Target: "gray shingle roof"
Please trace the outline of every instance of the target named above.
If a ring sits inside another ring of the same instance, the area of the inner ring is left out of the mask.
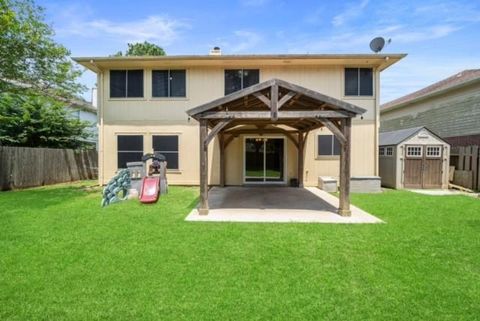
[[[419,99],[425,96],[460,85],[476,79],[480,79],[480,69],[472,69],[468,70],[464,70],[454,75],[433,84],[424,88],[394,100],[381,105],[380,107],[381,111],[385,111],[396,107],[397,106],[406,104],[414,100]]]
[[[406,139],[410,137],[418,132],[425,127],[421,126],[422,127],[417,127],[404,129],[393,131],[380,133],[379,136],[379,144],[380,146],[391,145],[396,145],[402,142]]]

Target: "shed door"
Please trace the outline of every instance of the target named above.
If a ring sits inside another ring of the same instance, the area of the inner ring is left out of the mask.
[[[404,188],[442,188],[442,146],[438,145],[428,145],[424,146],[420,145],[407,145],[405,153]]]

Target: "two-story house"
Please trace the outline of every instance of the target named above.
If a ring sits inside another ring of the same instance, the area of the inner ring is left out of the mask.
[[[214,135],[209,138],[207,163],[203,165],[208,175],[205,179],[210,185],[277,184],[289,184],[297,179],[301,185],[316,186],[319,176],[339,177],[341,146],[344,140],[341,125],[342,117],[351,117],[351,156],[350,177],[372,177],[378,175],[378,145],[380,72],[403,58],[405,54],[317,54],[295,55],[223,55],[216,51],[209,55],[147,57],[94,57],[74,58],[78,63],[97,73],[99,122],[99,183],[105,185],[118,169],[125,167],[127,162],[139,160],[144,153],[160,152],[168,158],[168,184],[195,185],[201,183],[201,157],[199,139],[199,122],[201,117]]]

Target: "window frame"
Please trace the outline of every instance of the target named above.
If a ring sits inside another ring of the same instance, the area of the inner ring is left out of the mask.
[[[343,80],[342,84],[343,88],[342,95],[343,93],[343,98],[348,99],[371,99],[375,97],[376,95],[376,87],[375,72],[375,68],[371,67],[367,67],[363,66],[364,67],[354,66],[344,66],[342,76]],[[360,77],[360,69],[370,69],[372,73],[372,94],[370,95],[360,95],[361,82]],[[358,75],[357,84],[357,94],[355,95],[347,95],[345,91],[346,91],[346,76],[345,78],[346,69],[357,69],[357,77]]]
[[[393,146],[387,146],[385,149],[385,156],[389,157],[393,157],[394,153],[394,149]]]
[[[188,69],[184,68],[168,68],[164,69],[151,69],[150,71],[150,75],[151,91],[150,96],[152,100],[188,100],[188,76],[189,72]],[[171,86],[170,73],[172,71],[184,71],[185,73],[185,96],[170,96],[170,90]],[[155,71],[168,71],[168,89],[167,89],[169,96],[154,96],[153,75]]]
[[[257,84],[260,83],[261,77],[261,72],[260,68],[233,68],[229,69],[224,69],[223,78],[224,86],[223,84],[224,90],[224,96],[226,96],[232,94],[241,90],[245,89],[244,84],[244,71],[247,70],[253,70],[258,71],[258,80]],[[241,80],[240,78],[241,84],[240,83],[241,88],[238,90],[234,91],[227,94],[226,91],[226,72],[228,71],[241,71]],[[249,86],[250,87],[254,85]]]
[[[142,157],[145,153],[145,134],[143,133],[117,133],[115,134],[116,140],[116,148],[117,166],[117,170],[122,169],[124,169],[118,166],[119,158],[119,153],[142,153]],[[120,136],[138,136],[142,137],[142,151],[138,150],[119,150],[119,144],[118,140]]]
[[[109,84],[108,89],[108,99],[111,100],[146,100],[146,96],[145,91],[146,70],[141,68],[127,68],[117,69],[113,68],[115,69],[109,69],[108,72],[108,80]],[[128,97],[128,72],[131,71],[138,71],[141,70],[142,72],[142,96],[140,97]],[[121,97],[112,97],[111,94],[112,90],[111,89],[111,72],[114,71],[124,71],[126,72],[125,83],[125,96]]]
[[[316,152],[316,159],[337,159],[340,157],[341,149],[341,144],[335,136],[336,135],[330,134],[323,135],[321,134],[317,134],[316,137],[316,148],[315,146]],[[326,137],[330,136],[331,138],[331,154],[325,155],[320,155],[319,152],[320,154],[319,142],[320,136],[326,136]],[[339,145],[339,149],[338,154],[335,154],[335,141],[337,141]]]
[[[169,168],[168,163],[167,161],[167,172],[171,173],[172,172],[181,172],[181,163],[180,152],[181,138],[181,134],[179,133],[152,133],[151,138],[151,148],[154,153],[158,152],[162,155],[162,152],[171,153],[176,153],[177,155],[177,168]],[[154,137],[156,136],[165,136],[169,137],[172,136],[177,137],[177,151],[160,151],[156,151],[154,147]]]
[[[430,159],[437,158],[441,158],[442,156],[442,145],[426,145],[425,148],[425,157],[428,158],[432,158]],[[438,149],[438,155],[429,155],[429,149],[432,149],[430,148],[437,149]]]
[[[385,155],[385,147],[379,147],[379,156],[384,157]]]
[[[405,151],[405,156],[409,158],[423,158],[423,153],[424,155],[423,149],[423,145],[407,145]],[[409,151],[410,148],[420,148],[420,155],[410,154]]]

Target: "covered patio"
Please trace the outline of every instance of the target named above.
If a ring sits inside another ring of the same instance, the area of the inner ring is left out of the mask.
[[[251,186],[244,187],[240,186],[231,186],[227,187],[212,187],[209,192],[209,215],[200,215],[198,209],[192,210],[185,220],[190,221],[229,222],[283,223],[316,223],[361,224],[383,223],[383,221],[372,215],[354,206],[350,206],[351,216],[341,216],[337,214],[338,203],[339,199],[332,195],[315,187],[298,188],[292,187],[264,186],[259,187]]]
[[[189,110],[187,114],[199,122],[200,164],[200,201],[198,209],[199,216],[209,214],[208,167],[208,147],[214,138],[218,136],[220,155],[220,187],[225,187],[225,149],[234,138],[244,134],[257,134],[261,135],[282,134],[294,144],[297,150],[297,177],[299,187],[303,187],[304,163],[304,148],[307,136],[310,131],[322,127],[328,128],[341,144],[340,156],[339,201],[337,211],[341,216],[350,216],[351,212],[349,195],[350,185],[351,139],[351,130],[352,118],[365,112],[362,108],[306,88],[278,79],[273,79],[257,84]],[[244,198],[243,202],[249,203],[249,198]]]

